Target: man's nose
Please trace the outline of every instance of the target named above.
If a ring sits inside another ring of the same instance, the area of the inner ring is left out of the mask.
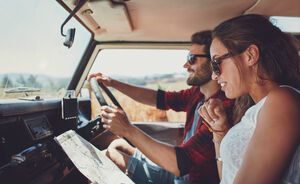
[[[188,61],[186,61],[183,66],[184,68],[188,68],[190,65]]]

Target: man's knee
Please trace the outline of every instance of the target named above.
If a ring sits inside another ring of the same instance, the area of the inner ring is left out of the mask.
[[[111,159],[123,172],[125,172],[130,158],[130,156],[112,147],[113,148],[108,148],[105,153],[107,157]]]
[[[126,140],[122,139],[115,139],[115,140],[111,142],[112,143],[108,146],[107,150],[111,150],[112,151],[116,150],[123,151],[121,152],[128,154],[126,155],[130,155],[133,156],[135,149],[135,148],[130,145]]]
[[[114,163],[115,161],[113,160],[115,160],[121,155],[117,152],[119,151],[113,147],[109,148],[103,151],[106,151],[104,152],[106,156],[112,160]]]

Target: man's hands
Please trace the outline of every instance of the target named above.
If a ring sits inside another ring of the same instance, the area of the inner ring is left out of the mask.
[[[88,80],[89,82],[91,78],[96,77],[96,78],[99,84],[101,81],[105,86],[110,87],[112,87],[112,79],[107,76],[106,76],[101,73],[94,73],[96,74],[92,74],[88,76]]]
[[[210,99],[210,100],[206,102],[200,107],[198,111],[200,115],[208,124],[208,125],[212,130],[212,132],[220,134],[226,134],[227,131],[230,127],[227,120],[227,116],[221,100],[219,99]]]
[[[104,123],[103,127],[116,135],[123,137],[127,137],[126,136],[130,131],[130,127],[132,126],[129,120],[124,111],[113,105],[112,107],[106,106],[102,106],[101,108],[101,112],[102,120],[101,118],[102,123]]]

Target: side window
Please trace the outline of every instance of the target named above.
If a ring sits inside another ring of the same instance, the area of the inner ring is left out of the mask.
[[[99,52],[90,73],[97,73],[99,72],[112,78],[126,83],[156,90],[160,89],[168,91],[177,91],[188,88],[186,81],[188,73],[183,67],[186,60],[186,55],[188,54],[188,50],[179,50],[137,49],[106,49]],[[154,107],[148,106],[137,102],[128,97],[116,90],[111,88],[112,92],[126,112],[131,121],[140,122],[150,121],[153,122],[157,121],[180,122],[185,122],[185,112],[176,112],[171,110],[165,111],[159,110]]]

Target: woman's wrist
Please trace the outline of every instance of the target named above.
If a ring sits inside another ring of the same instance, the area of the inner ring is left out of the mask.
[[[227,129],[226,133],[213,133],[213,137],[212,141],[216,144],[220,144],[222,140],[226,134],[228,130]]]
[[[223,134],[225,135],[228,131],[230,128],[231,127],[227,126],[227,123],[224,123],[224,126],[221,127],[217,129],[212,128],[210,125],[203,120],[202,123],[207,126],[208,130],[213,133],[216,134],[223,135]]]
[[[229,130],[229,128],[225,128],[221,129],[217,130],[219,129],[212,129],[211,131],[215,134],[221,135],[225,135]]]
[[[217,139],[213,138],[212,141],[214,144],[219,144],[220,146],[222,139]]]

